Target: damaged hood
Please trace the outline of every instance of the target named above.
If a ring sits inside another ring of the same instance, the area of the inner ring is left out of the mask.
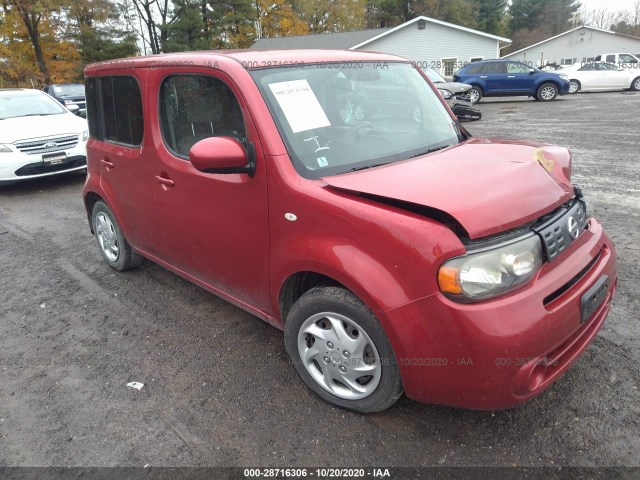
[[[322,178],[329,185],[340,190],[371,196],[382,201],[386,199],[414,204],[445,212],[456,219],[473,239],[495,234],[518,226],[535,219],[561,205],[574,195],[570,181],[571,157],[567,148],[536,143],[496,139],[473,138],[454,147],[400,162],[357,172]]]

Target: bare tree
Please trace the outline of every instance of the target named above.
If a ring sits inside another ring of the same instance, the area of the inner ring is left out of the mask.
[[[599,7],[592,9],[588,9],[583,7],[580,12],[581,19],[582,19],[582,24],[605,30],[610,30],[612,25],[614,25],[622,19],[622,12],[618,11],[612,11],[605,7]]]

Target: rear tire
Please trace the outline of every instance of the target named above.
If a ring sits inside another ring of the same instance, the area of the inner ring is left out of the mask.
[[[536,99],[543,102],[555,100],[558,94],[558,88],[555,84],[547,82],[542,84],[538,89],[536,93]]]
[[[293,366],[300,377],[311,390],[324,400],[337,406],[363,413],[383,411],[393,405],[402,394],[403,390],[399,368],[389,341],[374,314],[351,292],[343,288],[328,286],[313,288],[301,296],[290,310],[285,323],[285,345]]]
[[[92,212],[92,224],[101,254],[108,265],[118,271],[122,271],[137,267],[144,262],[144,258],[133,250],[125,238],[113,214],[107,205],[102,201],[97,201],[94,206]]]
[[[640,77],[637,77],[632,81],[631,86],[631,90],[638,91],[640,91]]]

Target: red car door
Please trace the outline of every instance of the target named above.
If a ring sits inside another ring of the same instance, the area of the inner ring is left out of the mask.
[[[94,99],[100,98],[104,119],[98,126],[98,117],[94,115],[88,121],[95,123],[91,131],[99,133],[88,142],[87,153],[90,165],[95,165],[100,171],[100,184],[107,197],[106,199],[117,217],[130,243],[137,248],[149,253],[154,253],[156,229],[154,205],[154,192],[151,182],[147,180],[150,174],[150,166],[141,154],[152,144],[143,119],[145,110],[140,85],[144,84],[147,71],[140,69],[131,71],[124,75],[117,71],[98,77],[90,77],[87,82],[87,95]]]
[[[269,239],[268,230],[267,173],[260,141],[237,88],[220,73],[191,67],[188,72],[175,68],[171,72],[156,70],[150,73],[148,92],[157,92],[149,97],[149,102],[154,101],[152,118],[155,141],[155,149],[147,154],[147,160],[155,165],[152,174],[155,189],[157,230],[161,253],[160,258],[172,266],[254,308],[263,309],[268,298]],[[203,173],[194,168],[188,158],[189,149],[198,141],[211,136],[226,136],[235,138],[243,144],[247,150],[255,152],[256,170],[253,178],[245,173],[217,174]]]

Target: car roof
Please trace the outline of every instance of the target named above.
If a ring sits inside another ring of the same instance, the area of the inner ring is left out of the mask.
[[[497,62],[504,63],[511,62],[522,63],[522,62],[518,60],[508,59],[483,59],[485,60],[480,60],[469,63],[469,65],[479,64],[480,63]]]
[[[217,61],[233,61],[249,68],[263,68],[324,62],[346,62],[351,61],[394,62],[401,61],[408,62],[407,59],[397,56],[375,52],[361,51],[309,49],[266,50],[256,49],[244,49],[242,50],[214,50],[172,53],[125,58],[90,64],[85,69],[85,74],[106,70],[122,68],[149,68],[167,66],[200,66]]]

